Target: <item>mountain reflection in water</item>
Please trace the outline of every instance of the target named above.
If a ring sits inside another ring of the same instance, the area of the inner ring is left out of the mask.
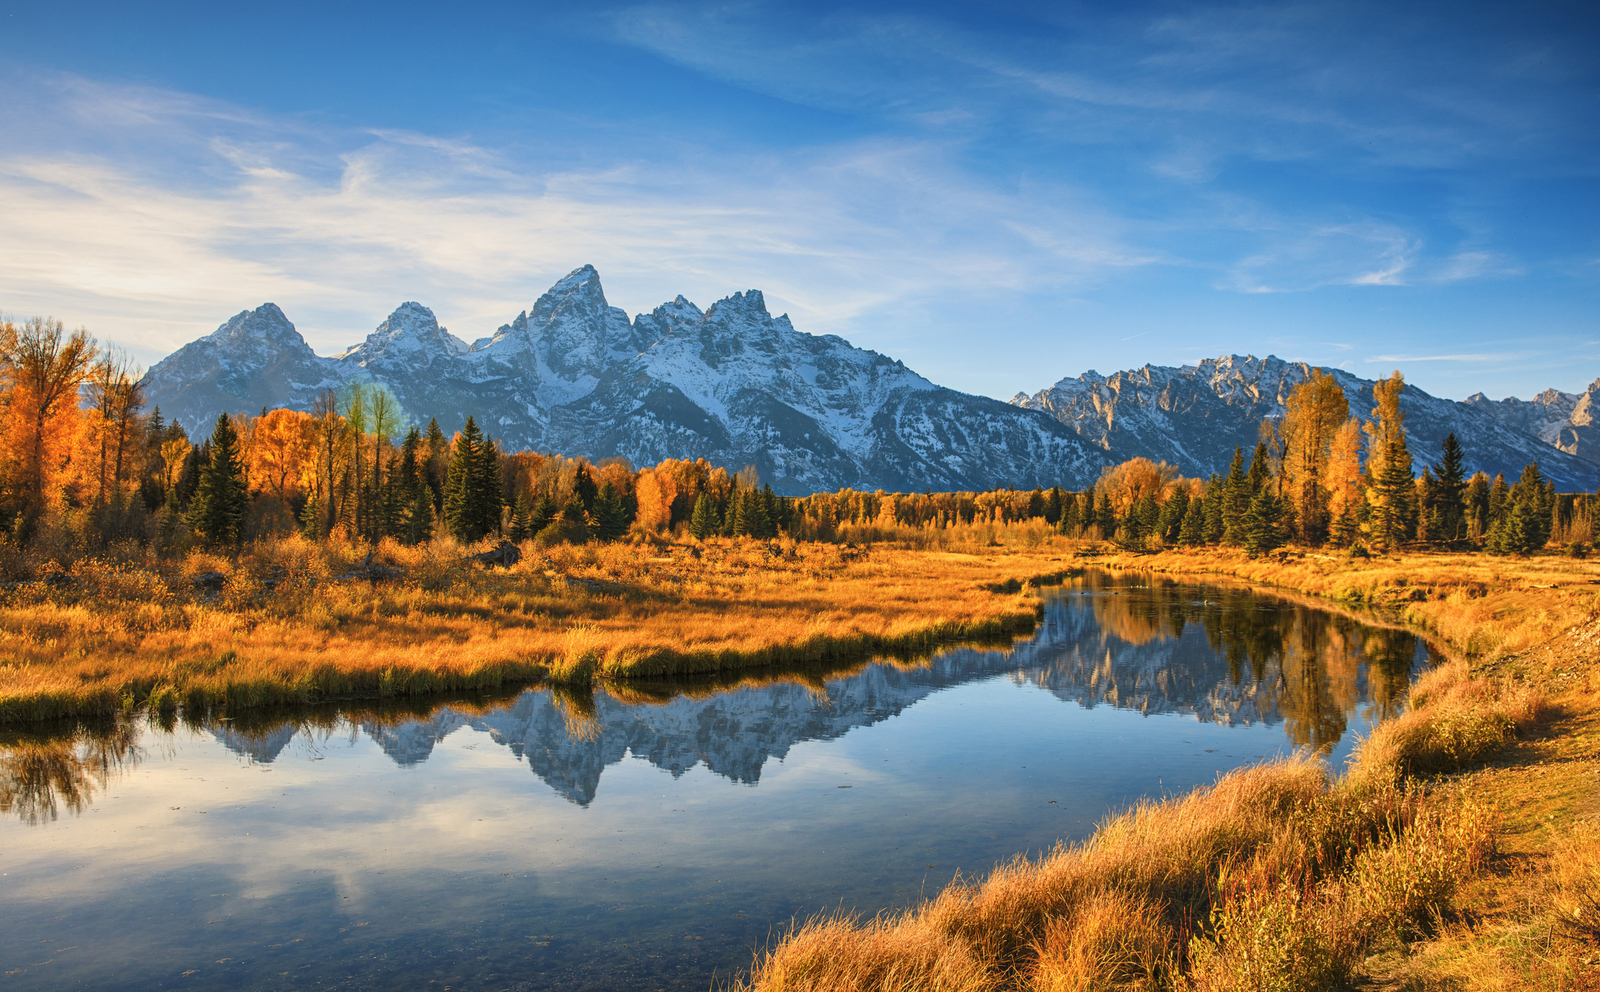
[[[756,784],[769,759],[783,759],[797,742],[833,739],[890,718],[941,689],[1003,674],[1086,708],[1107,705],[1151,715],[1174,712],[1221,725],[1282,724],[1292,746],[1328,750],[1340,742],[1353,716],[1372,723],[1398,712],[1414,669],[1428,654],[1413,634],[1240,589],[1091,574],[1048,596],[1038,633],[1004,651],[955,646],[923,660],[870,662],[846,669],[767,672],[698,681],[607,684],[596,692],[544,688],[447,704],[369,701],[278,711],[248,711],[231,718],[186,713],[185,720],[239,755],[269,765],[298,739],[311,746],[333,735],[366,734],[400,767],[426,762],[437,743],[462,726],[486,732],[561,796],[582,807],[595,800],[603,771],[631,754],[678,777],[698,765],[737,783]],[[83,811],[118,769],[139,757],[134,729],[128,723],[82,723],[46,734],[13,731],[0,735],[0,810],[36,824]]]

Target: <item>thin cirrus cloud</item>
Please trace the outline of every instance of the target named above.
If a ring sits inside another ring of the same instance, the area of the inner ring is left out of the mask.
[[[1117,220],[1060,187],[1023,193],[987,190],[944,162],[941,148],[923,141],[868,139],[781,158],[753,151],[720,160],[688,150],[671,165],[626,160],[587,170],[536,171],[471,142],[390,130],[332,133],[176,94],[69,80],[56,91],[64,112],[114,143],[134,129],[143,143],[114,159],[85,150],[18,149],[0,158],[0,195],[13,236],[0,243],[0,302],[9,309],[65,311],[151,360],[212,328],[233,312],[269,299],[281,303],[323,354],[356,340],[402,299],[423,298],[468,337],[491,332],[564,272],[587,261],[598,265],[618,301],[642,310],[684,291],[704,305],[739,288],[761,288],[814,331],[846,331],[853,317],[907,297],[936,295],[954,280],[1000,291],[1092,280],[1101,269],[1145,265],[1153,260],[1126,245]]]
[[[571,63],[416,76],[432,111],[376,95],[318,110],[266,82],[201,93],[210,81],[136,85],[80,74],[0,76],[0,203],[9,231],[0,248],[0,309],[55,313],[154,360],[248,306],[277,301],[323,354],[357,341],[401,300],[418,299],[467,340],[490,332],[576,264],[596,264],[612,301],[635,313],[682,293],[704,306],[737,289],[759,288],[804,331],[836,333],[894,356],[945,385],[1004,397],[1039,377],[1178,361],[1200,348],[1262,354],[1294,345],[1314,364],[1346,359],[1316,342],[1349,339],[1357,354],[1405,350],[1419,356],[1416,382],[1437,390],[1484,369],[1454,352],[1536,327],[1543,356],[1592,337],[1593,245],[1582,191],[1592,186],[1591,59],[1557,20],[1465,6],[1448,17],[1375,4],[1032,6],[788,6],[755,0],[733,4],[645,4],[536,17],[542,44],[584,49]],[[438,52],[440,65],[510,28],[470,8],[450,20],[458,48]],[[1553,359],[1535,370],[1493,370],[1524,392],[1565,367]],[[317,51],[286,33],[283,70],[316,69]],[[354,50],[344,84],[382,75]],[[155,62],[134,60],[131,78],[163,79]],[[367,26],[335,16],[330,28],[362,34]]]

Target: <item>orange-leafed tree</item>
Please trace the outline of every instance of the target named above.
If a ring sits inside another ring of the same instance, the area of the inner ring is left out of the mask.
[[[9,324],[0,343],[0,368],[8,391],[8,432],[11,436],[9,474],[14,481],[19,537],[29,537],[46,507],[59,498],[80,432],[78,393],[97,355],[95,341],[83,327],[68,334],[58,319],[35,317],[18,326]]]
[[[1328,461],[1323,480],[1328,496],[1329,540],[1337,546],[1347,546],[1353,543],[1359,531],[1359,510],[1364,502],[1362,463],[1363,432],[1359,421],[1351,416],[1336,430],[1330,443]]]
[[[1166,490],[1180,476],[1177,468],[1165,462],[1157,462],[1139,456],[1116,465],[1104,468],[1098,488],[1109,494],[1114,508],[1119,515],[1123,514],[1144,497],[1149,496],[1164,502]]]
[[[636,489],[638,508],[636,520],[640,527],[649,531],[660,531],[671,523],[673,504],[678,494],[677,484],[670,470],[645,469],[640,472]]]
[[[316,463],[318,452],[318,420],[309,413],[280,408],[272,410],[254,422],[249,450],[249,477],[255,490],[269,492],[285,503],[296,494],[308,463]]]
[[[1319,544],[1326,538],[1329,525],[1328,490],[1325,478],[1333,440],[1349,418],[1349,403],[1334,377],[1317,368],[1307,379],[1296,386],[1287,399],[1281,431],[1285,449],[1282,468],[1300,539],[1306,544]]]

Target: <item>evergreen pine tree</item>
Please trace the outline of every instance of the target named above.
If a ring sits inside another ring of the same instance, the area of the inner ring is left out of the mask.
[[[621,537],[627,532],[627,522],[623,505],[615,486],[611,481],[607,481],[600,487],[594,503],[591,533],[599,541],[612,541]]]
[[[1248,474],[1249,497],[1252,502],[1255,496],[1267,482],[1271,475],[1272,456],[1265,440],[1259,441],[1253,453]]]
[[[1487,474],[1481,471],[1475,473],[1467,485],[1464,499],[1465,511],[1465,532],[1463,536],[1475,540],[1482,540],[1488,533],[1490,526],[1490,483]]]
[[[724,537],[734,537],[740,533],[741,516],[739,510],[742,497],[742,490],[739,484],[738,477],[735,477],[723,510],[721,532]]]
[[[557,518],[560,508],[551,494],[547,491],[542,491],[533,502],[532,510],[528,526],[531,535],[536,535]]]
[[[435,513],[431,487],[425,484],[419,484],[414,489],[411,505],[406,519],[404,533],[407,543],[415,545],[429,540],[433,533]]]
[[[702,491],[696,500],[689,525],[690,535],[699,540],[704,540],[720,530],[720,522],[717,517],[714,501],[708,493]]]
[[[1488,509],[1488,525],[1491,530],[1502,522],[1507,512],[1510,496],[1510,488],[1505,481],[1503,474],[1497,474],[1489,490],[1487,505]]]
[[[1417,540],[1422,541],[1432,541],[1438,539],[1439,523],[1437,516],[1439,498],[1436,481],[1431,467],[1424,465],[1422,475],[1416,480],[1414,496],[1418,507],[1418,521]]]
[[[1236,545],[1243,544],[1242,525],[1254,495],[1244,464],[1242,447],[1237,447],[1223,488],[1221,514],[1223,532],[1221,536],[1222,543]]]
[[[1187,485],[1179,484],[1162,507],[1159,525],[1159,535],[1164,542],[1175,543],[1180,539],[1181,528],[1189,507],[1190,497]]]
[[[1191,500],[1183,516],[1179,536],[1179,541],[1182,545],[1192,547],[1205,543],[1205,517],[1204,502],[1200,500]]]
[[[479,530],[480,536],[499,533],[501,525],[501,514],[504,503],[504,483],[502,477],[498,445],[486,436],[478,450],[478,464],[472,478],[472,490],[470,500],[474,526]]]
[[[755,536],[768,539],[777,537],[780,529],[780,513],[779,502],[770,485],[766,484],[758,495],[758,522]]]
[[[426,455],[419,466],[423,473],[423,481],[427,484],[436,514],[443,512],[444,491],[447,480],[450,444],[436,420],[431,418],[423,438]]]
[[[514,543],[520,543],[531,538],[536,531],[530,531],[533,508],[532,503],[524,492],[519,491],[513,504],[511,522],[508,537]]]
[[[1202,543],[1209,544],[1219,543],[1226,531],[1225,513],[1227,485],[1223,477],[1217,473],[1212,473],[1206,487],[1202,500]]]
[[[225,412],[218,419],[209,442],[209,456],[201,471],[194,494],[190,502],[190,521],[198,532],[212,543],[234,543],[238,541],[248,506],[248,501],[238,435]]]
[[[1464,469],[1464,452],[1452,431],[1441,444],[1442,459],[1435,471],[1435,538],[1448,541],[1459,540],[1467,536],[1467,484]]]
[[[1282,502],[1275,492],[1275,487],[1264,485],[1253,499],[1244,523],[1244,546],[1252,557],[1271,551],[1283,544],[1282,526],[1283,514]]]
[[[478,476],[483,466],[482,449],[484,442],[473,417],[469,415],[460,435],[456,438],[444,487],[443,499],[445,524],[458,540],[469,543],[479,540],[487,532],[480,525],[480,514],[474,504],[482,489],[482,484]]]
[[[320,498],[314,492],[308,500],[299,517],[299,533],[308,540],[316,540],[321,537],[322,511]]]
[[[574,477],[574,492],[582,503],[586,512],[592,514],[599,492],[599,488],[594,481],[587,465],[580,464]]]
[[[1044,518],[1049,525],[1054,527],[1060,522],[1063,512],[1063,492],[1059,486],[1053,486],[1049,492],[1044,509]]]
[[[1098,503],[1095,516],[1095,522],[1100,528],[1101,536],[1108,539],[1114,536],[1118,528],[1118,519],[1108,488],[1098,489]]]

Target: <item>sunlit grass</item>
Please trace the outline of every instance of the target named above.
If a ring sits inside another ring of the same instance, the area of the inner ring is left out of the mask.
[[[445,540],[417,547],[383,543],[376,556],[403,573],[392,583],[344,578],[372,549],[290,539],[250,546],[236,558],[199,551],[172,565],[131,556],[78,560],[59,573],[47,562],[33,567],[40,580],[12,586],[0,599],[0,720],[44,719],[149,706],[234,709],[352,695],[398,696],[490,688],[542,679],[572,683],[731,671],[756,667],[847,661],[874,654],[926,654],[948,641],[1005,637],[1030,632],[1040,608],[1024,580],[1051,564],[1044,555],[987,553],[979,555],[755,541],[534,547],[510,570],[462,565],[467,549]],[[211,572],[223,578],[217,591],[196,585],[193,579]]]

